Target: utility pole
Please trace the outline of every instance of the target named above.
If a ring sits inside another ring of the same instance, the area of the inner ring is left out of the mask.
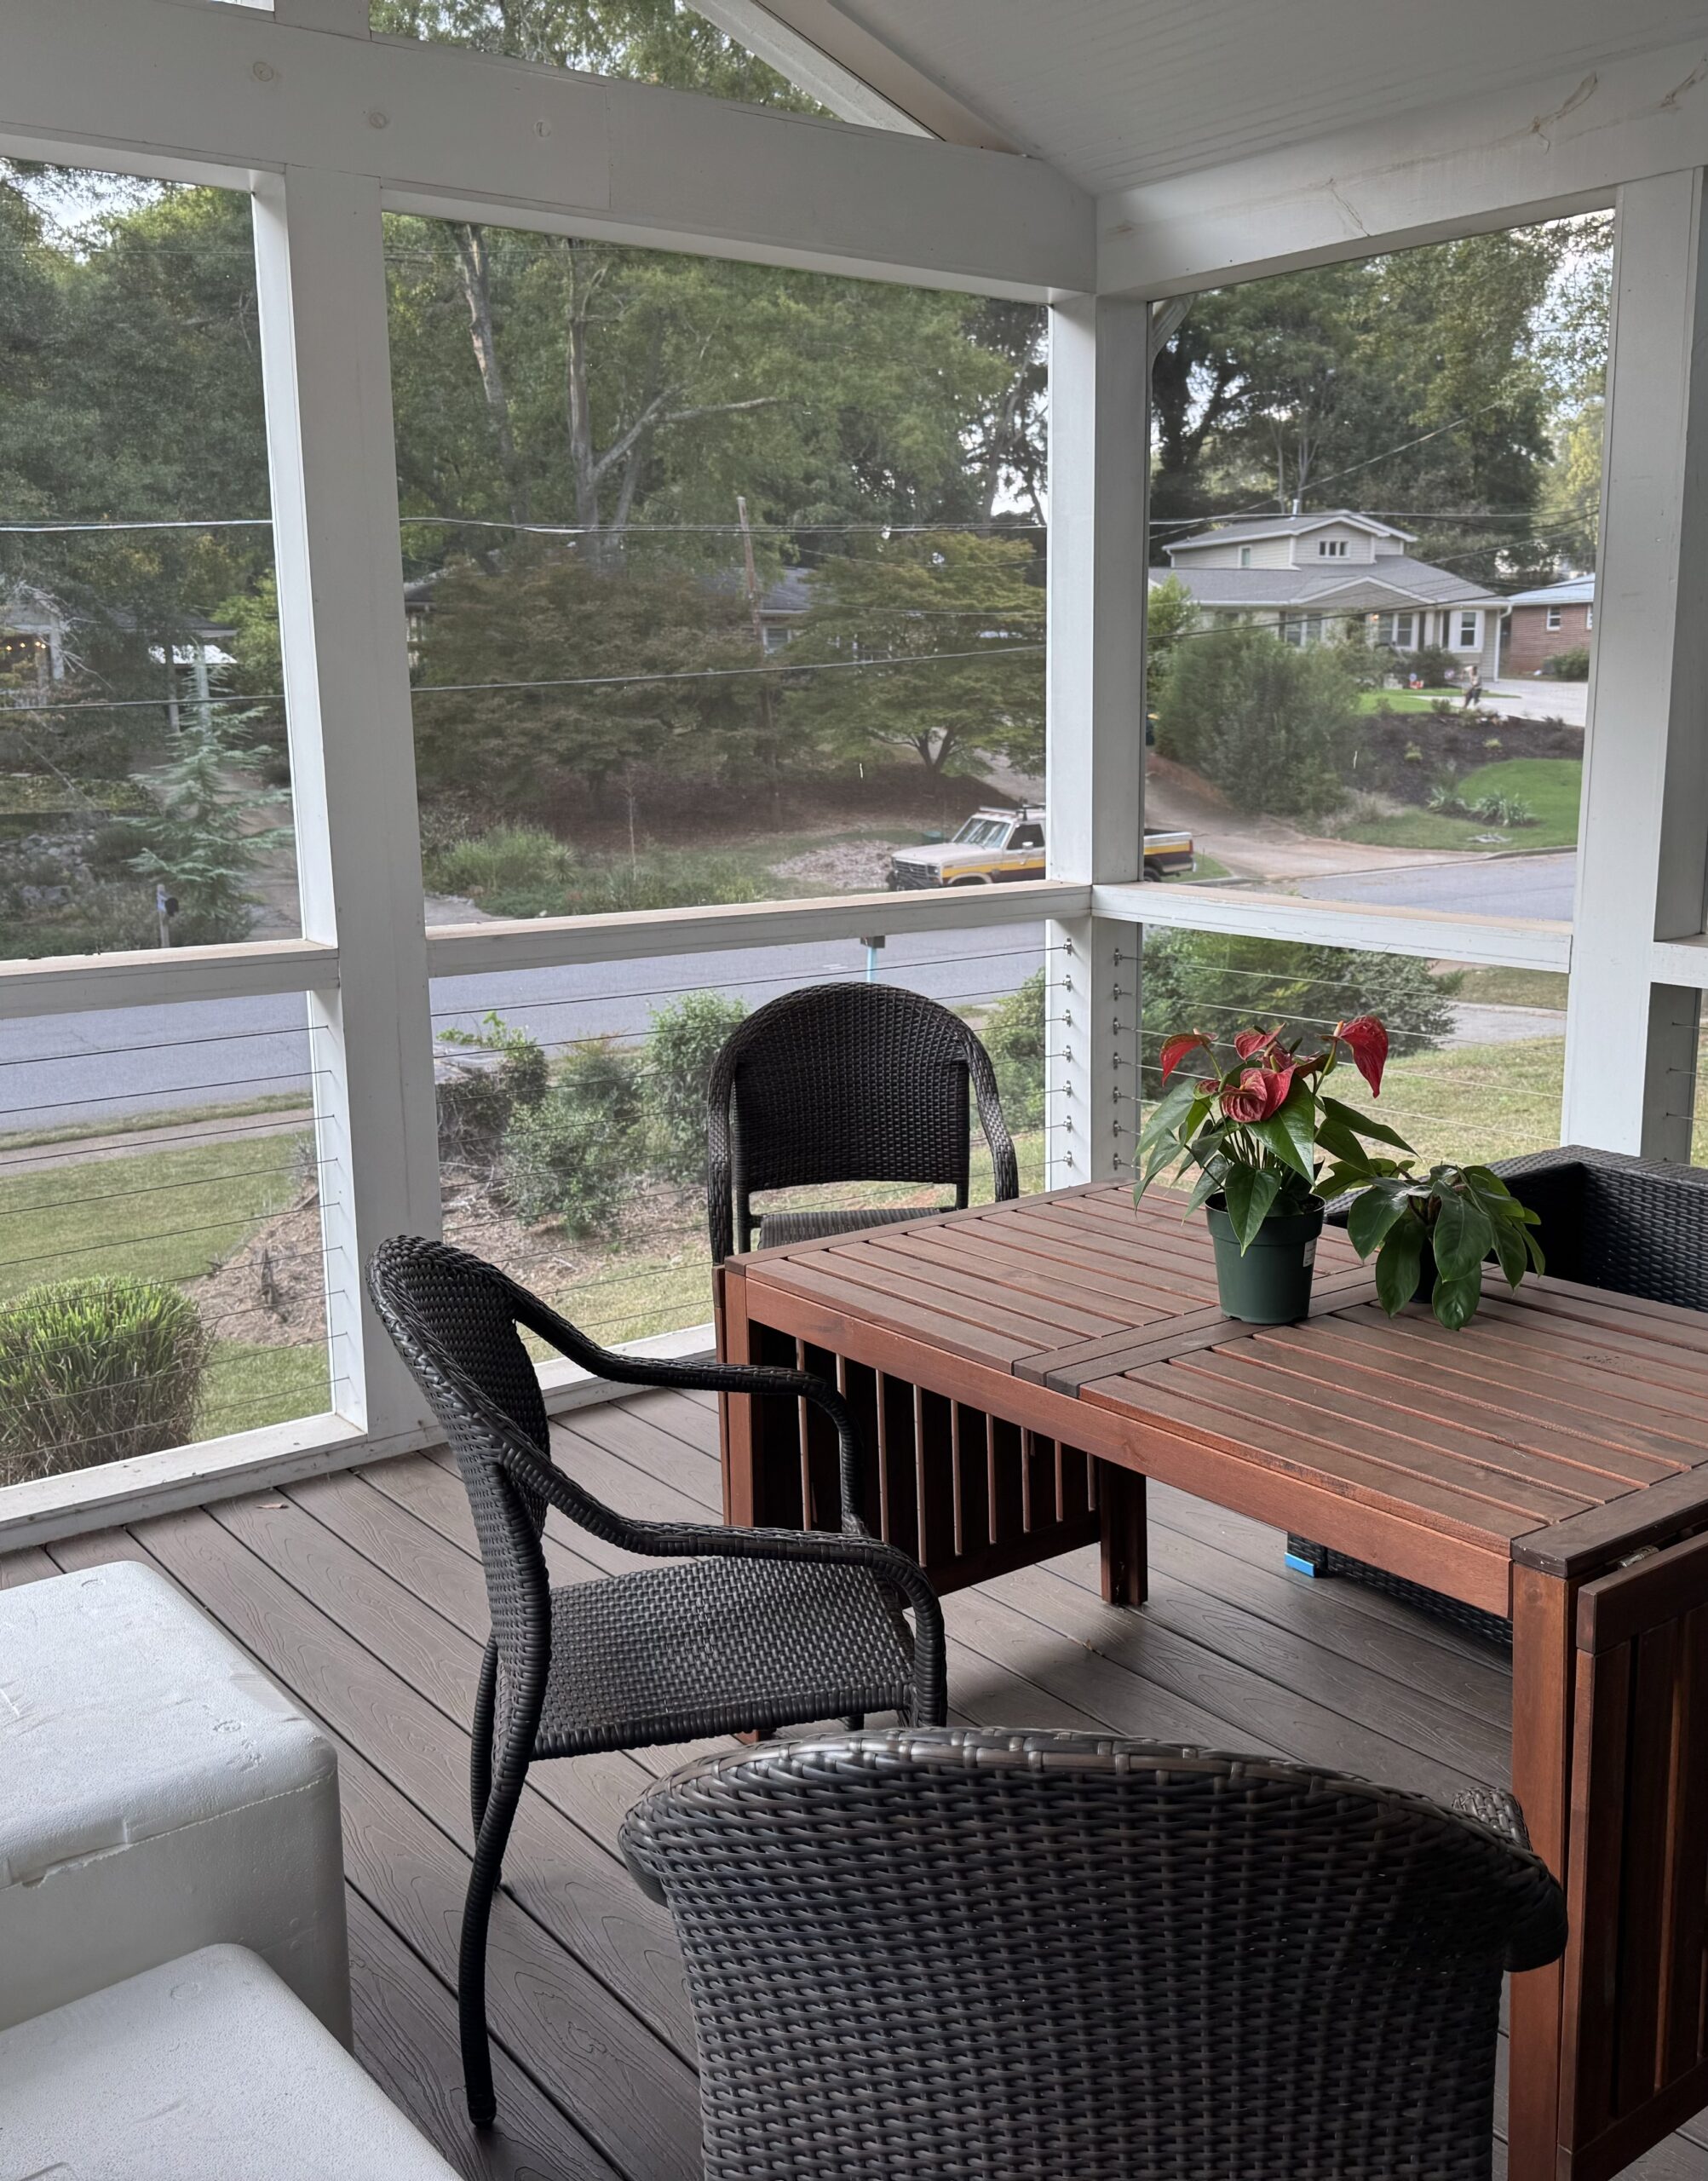
[[[735,501],[742,543],[745,591],[754,637],[762,667],[766,660],[765,638],[762,598],[747,504],[745,495],[738,494]],[[773,812],[780,800],[772,693],[768,678],[762,673],[759,683],[759,702],[762,739],[771,777]]]

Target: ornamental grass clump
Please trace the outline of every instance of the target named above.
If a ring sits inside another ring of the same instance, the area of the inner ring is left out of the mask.
[[[35,1286],[0,1309],[0,1485],[58,1474],[155,1452],[191,1440],[195,1428],[213,1341],[193,1301],[170,1284],[129,1277],[79,1279]]]

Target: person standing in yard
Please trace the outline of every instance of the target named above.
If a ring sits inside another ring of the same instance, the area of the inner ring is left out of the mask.
[[[1485,693],[1478,671],[1474,668],[1471,671],[1462,698],[1462,711],[1471,711],[1481,703]]]

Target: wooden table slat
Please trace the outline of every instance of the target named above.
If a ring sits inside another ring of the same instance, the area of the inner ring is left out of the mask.
[[[1308,1398],[1292,1398],[1217,1375],[1218,1353],[1213,1351],[1125,1376],[1136,1408],[1149,1414],[1158,1395],[1199,1411],[1211,1428],[1226,1430],[1231,1416],[1268,1453],[1289,1433],[1306,1460],[1314,1448],[1325,1463],[1337,1457],[1398,1473],[1389,1488],[1403,1493],[1412,1477],[1481,1504],[1490,1511],[1482,1524],[1490,1535],[1509,1536],[1539,1520],[1562,1520],[1596,1502],[1597,1494],[1566,1491],[1533,1481],[1487,1459],[1443,1451],[1403,1429],[1403,1420],[1391,1426],[1344,1418]]]

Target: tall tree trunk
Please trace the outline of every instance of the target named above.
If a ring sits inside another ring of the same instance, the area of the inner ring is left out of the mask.
[[[570,283],[566,360],[566,414],[577,524],[584,534],[583,549],[589,561],[598,561],[601,553],[599,498],[599,466],[595,452],[589,379],[588,333],[592,296],[600,279],[598,274],[589,275],[584,244],[572,239],[567,245]]]
[[[451,229],[465,301],[469,313],[471,341],[507,486],[511,520],[520,527],[529,521],[527,493],[515,446],[508,393],[496,344],[492,313],[490,267],[484,229],[477,225],[453,222]]]

